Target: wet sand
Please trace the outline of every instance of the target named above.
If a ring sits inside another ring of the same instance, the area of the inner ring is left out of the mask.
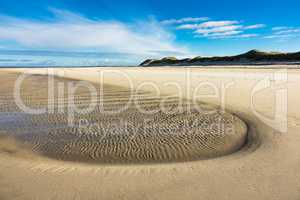
[[[28,107],[49,110],[38,114],[30,114],[18,107],[13,95],[15,84],[5,85],[0,87],[3,97],[3,105],[0,109],[0,127],[1,132],[0,136],[13,139],[22,144],[30,147],[25,149],[41,156],[45,156],[60,160],[108,164],[115,164],[154,163],[188,161],[210,158],[229,154],[238,150],[246,143],[247,135],[247,128],[245,123],[237,117],[222,111],[209,104],[199,103],[195,105],[191,102],[177,97],[157,96],[150,92],[140,91],[123,87],[103,84],[103,85],[87,83],[95,89],[92,94],[84,83],[77,80],[67,79],[56,77],[49,77],[45,75],[33,75],[25,78],[20,89],[21,101]],[[0,77],[2,83],[17,82],[19,74],[1,73]],[[71,92],[64,88],[59,92],[59,85],[67,85],[70,84],[77,85],[76,92],[71,96]],[[71,103],[85,112],[79,113],[74,111],[73,117],[69,109]],[[96,104],[89,112],[88,108],[92,101]],[[49,99],[49,90],[53,90],[53,99]],[[72,125],[67,122],[72,117]],[[52,82],[54,88],[49,88]]]
[[[245,145],[245,126],[233,134],[222,133],[222,138],[211,135],[213,147],[218,147],[219,151],[215,154],[204,149],[206,153],[201,155],[203,148],[198,148],[196,152],[190,150],[203,145],[203,136],[198,140],[191,138],[186,143],[186,135],[167,135],[168,139],[166,145],[172,153],[160,158],[155,156],[162,155],[159,151],[151,156],[143,156],[141,161],[139,156],[156,149],[157,141],[163,137],[156,137],[154,143],[144,152],[127,153],[127,157],[121,156],[113,162],[109,162],[101,155],[85,160],[91,154],[85,149],[79,152],[85,152],[82,159],[74,160],[75,155],[61,159],[56,158],[64,156],[56,153],[49,155],[49,148],[45,149],[37,147],[32,148],[35,143],[30,141],[49,141],[42,138],[36,139],[37,133],[50,133],[45,127],[55,127],[63,125],[66,120],[62,117],[57,115],[40,117],[34,120],[18,114],[8,115],[9,112],[17,112],[15,107],[6,105],[1,107],[1,116],[2,140],[0,148],[0,199],[9,199],[141,199],[268,199],[298,199],[300,194],[300,137],[299,133],[300,125],[300,112],[298,105],[300,98],[297,92],[300,81],[300,71],[292,69],[280,72],[279,76],[287,73],[288,79],[277,84],[278,87],[287,88],[287,99],[288,111],[278,109],[274,114],[279,117],[272,119],[277,104],[274,100],[274,88],[261,86],[260,82],[267,77],[273,85],[279,69],[229,69],[149,68],[145,69],[139,68],[99,68],[81,69],[73,69],[57,70],[53,73],[72,79],[87,80],[99,85],[99,79],[97,71],[107,72],[104,81],[108,88],[118,92],[112,94],[119,94],[129,85],[127,79],[111,71],[118,70],[130,77],[135,88],[145,81],[157,84],[163,93],[159,97],[171,95],[184,100],[184,105],[190,104],[189,100],[196,90],[197,95],[202,94],[199,103],[206,109],[215,111],[224,101],[227,112],[235,115],[226,114],[219,112],[211,112],[223,119],[229,125],[244,124],[239,119],[231,116],[237,116],[247,124],[247,141]],[[219,88],[224,88],[221,84],[234,82],[227,87],[225,95],[220,98],[213,95],[207,96],[213,90],[208,84],[198,89],[199,82],[209,81]],[[43,108],[43,103],[35,104],[38,95],[44,96],[41,81],[37,82],[34,98],[28,98],[27,102]],[[42,69],[33,70],[19,69],[7,69],[0,73],[20,71],[42,74],[48,73],[53,74]],[[174,118],[178,123],[181,118],[193,120],[201,118],[202,114],[194,116],[183,112]],[[134,111],[125,114],[125,119],[137,122],[145,116],[137,116]],[[13,139],[9,137],[7,131],[15,132],[16,135],[27,132],[31,137]],[[143,87],[143,93],[138,96],[154,97],[152,87]],[[96,113],[88,117],[98,123],[103,120],[103,116]],[[170,81],[179,85],[183,89],[181,94],[176,86],[165,84]],[[157,106],[156,101],[152,99],[146,103],[144,97],[140,102]],[[4,102],[9,102],[9,95],[2,95]],[[211,117],[209,123],[214,123],[217,118]],[[152,141],[141,137],[137,137],[141,141]],[[173,104],[175,99],[169,98],[168,103]],[[159,114],[159,121],[167,116]],[[77,96],[82,97],[83,92],[79,90]],[[123,146],[115,152],[124,152],[122,148],[127,146]],[[285,130],[285,115],[287,120],[287,129]],[[137,141],[133,141],[126,144],[134,145]],[[36,131],[32,130],[33,125],[37,125]],[[117,137],[110,137],[109,140],[114,141]],[[76,144],[71,152],[79,148]],[[42,80],[43,75],[34,77]],[[87,139],[82,146],[88,143],[91,139]],[[189,159],[178,159],[178,157],[185,158],[190,155]],[[6,90],[10,81],[5,81],[6,85]],[[284,101],[284,96],[276,101]],[[97,162],[87,162],[96,158]],[[69,134],[77,131],[67,130]],[[37,81],[28,81],[29,85]],[[149,116],[150,120],[155,120],[153,116]],[[232,140],[232,135],[239,136]],[[61,78],[61,81],[72,81]],[[253,94],[256,88],[260,89]],[[185,139],[178,140],[179,136]],[[90,144],[91,147],[99,145]],[[116,145],[112,144],[107,149]],[[95,147],[90,151],[95,152]],[[25,128],[29,123],[29,129]],[[54,136],[54,142],[58,138]],[[181,147],[177,149],[172,147]]]

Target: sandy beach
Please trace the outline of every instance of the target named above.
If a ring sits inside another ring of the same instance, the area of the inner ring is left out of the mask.
[[[0,199],[228,199],[297,200],[300,196],[300,114],[298,89],[300,82],[300,71],[277,66],[261,69],[242,66],[244,68],[156,67],[66,68],[46,69],[38,68],[0,69],[1,107],[0,112]],[[23,112],[14,100],[16,89],[21,91],[20,96],[24,104],[35,110],[44,108],[70,111],[70,99],[78,110],[88,111],[88,103],[96,102],[93,111],[80,113],[71,112],[71,119],[62,112],[55,111],[49,114],[30,115]],[[140,126],[144,120],[151,124],[162,125],[163,134],[158,134],[158,128],[152,126],[142,135],[102,135],[95,125],[116,123],[119,131],[134,133],[147,125]],[[189,135],[183,127],[184,122],[191,123],[196,121],[202,124],[207,124],[208,128],[190,125],[196,134]],[[124,111],[110,115],[106,113],[124,107],[133,95],[136,104],[130,106]],[[125,128],[117,121],[121,119],[132,126]],[[88,127],[85,123],[82,130],[82,117],[94,126]],[[55,86],[53,91],[49,91],[49,76]],[[16,85],[23,73],[24,77],[20,89]],[[226,127],[221,129],[215,128],[220,121]],[[49,102],[49,94],[55,95],[54,102]],[[137,112],[137,107],[147,113]],[[82,84],[74,89],[72,85]],[[174,129],[171,124],[180,125]],[[71,122],[79,127],[69,125]],[[213,131],[221,131],[216,135]],[[166,107],[168,112],[162,112]],[[68,97],[72,92],[73,98]],[[150,113],[155,110],[159,112]]]

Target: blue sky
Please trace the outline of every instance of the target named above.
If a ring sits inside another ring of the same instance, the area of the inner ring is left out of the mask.
[[[300,51],[300,2],[295,0],[275,1],[267,0],[254,0],[250,1],[236,0],[218,1],[214,0],[208,1],[190,0],[180,1],[138,0],[132,1],[86,0],[0,0],[0,66],[63,66],[78,65],[82,66],[95,65],[135,65],[147,58],[156,58],[167,56],[187,57],[199,55],[203,56],[224,55],[231,55],[240,53],[253,49],[257,49],[269,51],[282,51],[289,52]]]

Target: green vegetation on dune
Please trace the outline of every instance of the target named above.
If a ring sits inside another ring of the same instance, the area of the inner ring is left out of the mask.
[[[294,53],[267,52],[256,50],[251,50],[251,51],[238,55],[234,56],[214,57],[204,57],[198,56],[193,58],[177,59],[174,57],[167,57],[160,59],[149,59],[140,64],[140,66],[157,66],[176,65],[180,66],[185,65],[207,65],[212,64],[210,65],[217,64],[249,64],[262,63],[287,62],[300,62],[300,52]]]

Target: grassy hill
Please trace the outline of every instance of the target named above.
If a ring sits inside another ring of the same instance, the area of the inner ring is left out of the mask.
[[[150,59],[146,60],[139,65],[142,66],[180,66],[187,65],[185,66],[194,65],[208,65],[223,64],[227,65],[234,64],[261,64],[284,63],[291,63],[300,62],[300,52],[294,53],[269,52],[265,52],[257,50],[251,50],[251,51],[238,55],[234,56],[214,57],[203,57],[199,56],[194,58],[178,59],[174,57],[167,57],[160,59]]]

